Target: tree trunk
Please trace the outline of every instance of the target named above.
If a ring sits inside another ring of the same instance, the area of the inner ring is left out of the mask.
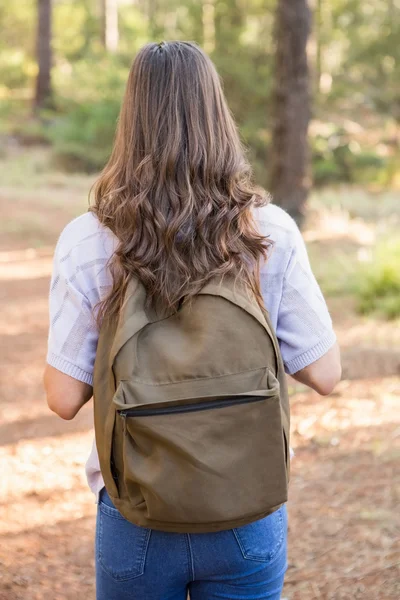
[[[109,52],[116,52],[118,48],[119,37],[118,18],[118,5],[117,0],[101,0],[102,4],[102,42],[105,49]]]
[[[274,118],[270,164],[270,190],[276,203],[282,207],[301,225],[303,220],[305,205],[310,185],[308,140],[307,136],[310,113],[309,73],[307,59],[307,45],[311,20],[307,0],[279,0],[276,17],[276,40],[275,81],[273,101]]]
[[[314,26],[316,42],[316,53],[315,70],[316,90],[317,96],[320,92],[321,87],[322,65],[322,23],[323,25],[322,16],[322,0],[316,0]]]
[[[52,104],[51,70],[52,62],[51,34],[52,0],[37,0],[37,44],[36,49],[38,68],[38,74],[36,80],[36,86],[34,104],[34,110],[37,111]]]
[[[203,0],[202,9],[203,41],[204,49],[207,53],[211,54],[215,49],[215,0]]]

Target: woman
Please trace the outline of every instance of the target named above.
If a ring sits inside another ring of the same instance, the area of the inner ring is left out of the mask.
[[[212,62],[196,44],[187,42],[149,43],[141,49],[132,65],[123,102],[112,155],[95,186],[94,203],[90,211],[71,222],[62,232],[56,247],[50,297],[50,325],[48,355],[44,379],[49,408],[65,419],[72,419],[92,395],[93,371],[99,328],[104,317],[118,315],[128,280],[134,275],[144,284],[149,301],[170,308],[177,307],[181,298],[193,296],[214,274],[230,274],[243,280],[265,304],[277,334],[286,372],[323,395],[329,394],[340,378],[339,352],[327,307],[311,270],[302,237],[293,220],[281,209],[269,203],[265,193],[251,184],[250,170]],[[287,521],[286,504],[268,516],[241,528],[240,537],[235,530],[192,534],[146,530],[127,521],[114,506],[105,489],[100,470],[95,443],[85,469],[98,506],[96,536],[96,570],[97,600],[185,600],[189,591],[191,600],[280,598],[287,563],[286,554]]]

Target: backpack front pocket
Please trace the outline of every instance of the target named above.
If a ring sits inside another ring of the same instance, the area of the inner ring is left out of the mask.
[[[144,500],[143,505],[145,519],[155,523],[206,524],[226,522],[264,515],[287,499],[287,477],[285,459],[285,450],[278,389],[267,395],[254,394],[212,399],[206,398],[191,399],[185,403],[171,403],[167,405],[122,409],[118,413],[124,424],[123,461],[123,474],[125,494],[137,504],[139,488]]]

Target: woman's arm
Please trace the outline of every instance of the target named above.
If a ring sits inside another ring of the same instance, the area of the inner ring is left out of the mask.
[[[46,365],[43,378],[44,386],[47,398],[47,403],[50,409],[63,419],[69,420],[73,419],[81,408],[86,403],[92,398],[93,392],[92,386],[63,373],[50,365]]]
[[[276,316],[276,332],[279,342],[286,373],[323,395],[330,394],[341,377],[340,351],[327,305],[311,267],[305,243],[301,233],[293,219],[281,209],[274,207],[273,214],[276,220],[275,234],[277,243],[275,253],[272,253],[270,264],[266,263],[266,276],[264,280],[266,307],[269,300],[273,311],[279,289],[277,283],[281,277],[281,295]]]
[[[339,347],[336,341],[333,347],[320,358],[306,367],[291,375],[296,380],[310,387],[321,395],[325,396],[330,394],[340,380],[342,372]]]
[[[109,245],[93,216],[88,213],[69,223],[60,235],[55,249],[49,299],[49,325],[48,346],[43,380],[48,407],[63,419],[73,419],[83,405],[89,401],[92,396],[93,374],[98,335],[98,330],[93,313],[93,307],[100,298],[100,292],[109,286],[108,271],[103,268],[108,259]]]

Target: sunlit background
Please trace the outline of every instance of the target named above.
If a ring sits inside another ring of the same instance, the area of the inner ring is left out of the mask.
[[[93,439],[92,404],[87,405],[72,422],[63,421],[48,411],[41,385],[47,338],[49,280],[54,244],[65,223],[86,210],[89,188],[109,154],[126,77],[133,56],[145,42],[178,39],[196,41],[209,52],[221,76],[228,101],[247,146],[256,181],[270,191],[300,222],[315,273],[326,297],[342,349],[344,378],[331,397],[323,398],[291,380],[293,461],[290,497],[289,567],[283,596],[287,600],[398,600],[400,596],[400,408],[400,0],[313,0],[308,6],[303,0],[0,0],[0,330],[1,340],[0,383],[0,600],[72,600],[94,597],[94,535],[96,506],[85,480],[84,467]],[[287,160],[281,131],[285,131],[300,160]],[[296,41],[305,52],[292,53]]]

